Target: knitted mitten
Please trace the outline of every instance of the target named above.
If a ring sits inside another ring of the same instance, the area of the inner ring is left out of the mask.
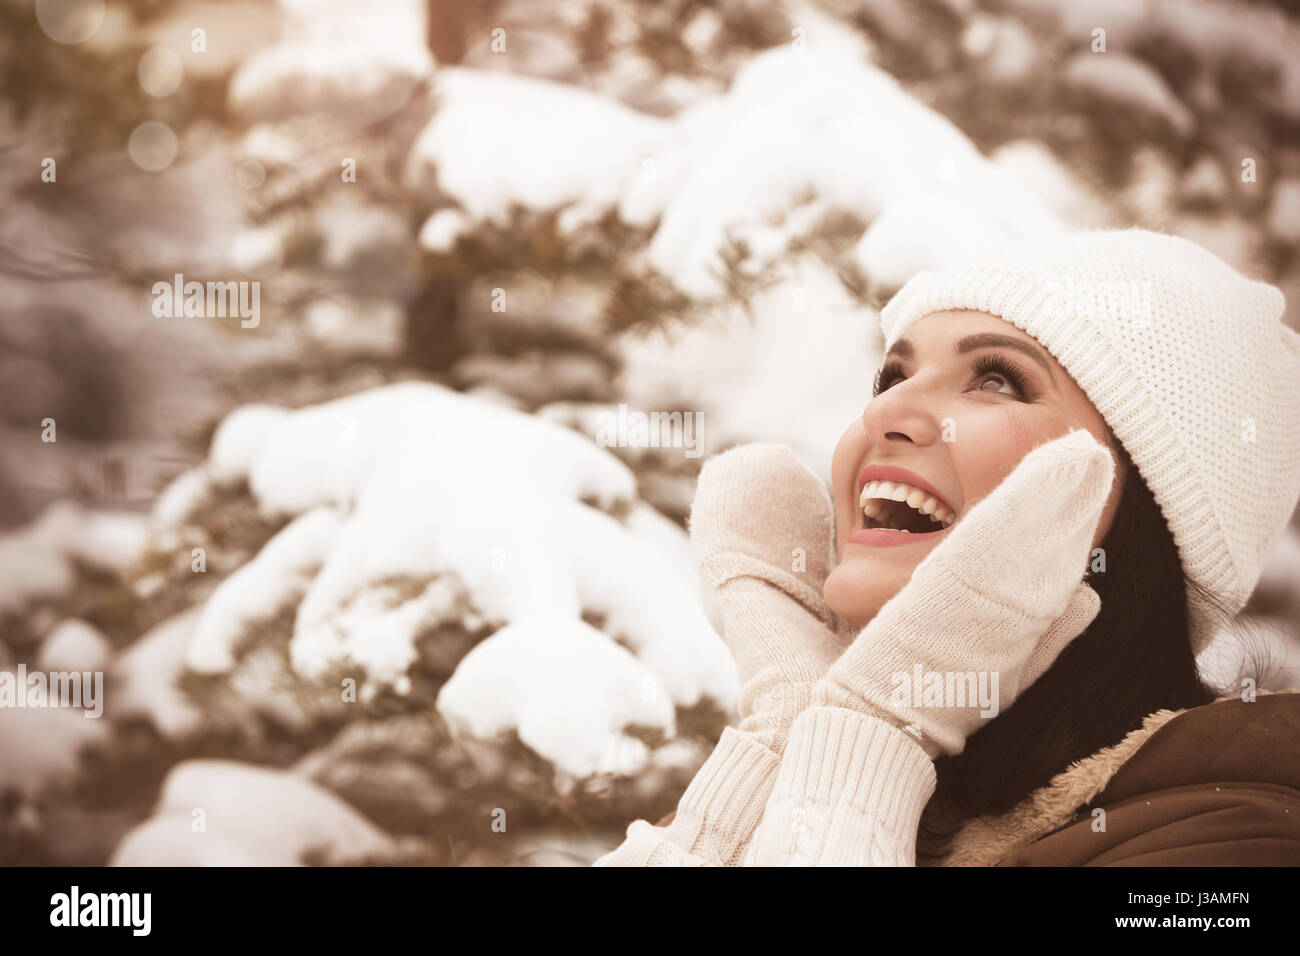
[[[750,443],[712,458],[701,471],[690,519],[690,536],[701,575],[708,614],[733,654],[741,683],[739,728],[779,754],[795,717],[810,703],[813,684],[824,675],[847,642],[833,631],[834,617],[820,594],[832,559],[834,516],[831,501],[823,482],[782,445]]]
[[[1097,594],[1082,580],[1095,532],[1115,475],[1112,455],[1085,430],[1077,430],[1031,450],[1008,477],[955,524],[947,538],[918,565],[906,586],[880,610],[815,688],[813,706],[842,707],[877,716],[920,735],[919,743],[930,755],[959,753],[980,724],[1008,706],[1051,665],[1063,648],[1089,625],[1101,607]],[[984,710],[970,691],[983,679],[996,704]],[[923,682],[913,680],[917,664],[934,696],[915,693]]]

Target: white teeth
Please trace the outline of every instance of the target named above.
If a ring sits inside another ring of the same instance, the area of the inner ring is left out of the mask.
[[[865,483],[858,503],[866,516],[876,518],[883,511],[883,501],[906,502],[909,507],[930,518],[933,523],[948,527],[955,521],[955,513],[940,503],[936,497],[902,482],[895,482],[874,480]]]
[[[861,493],[859,502],[860,506],[865,509],[872,498],[872,494],[874,490],[875,482],[869,482],[864,485]]]

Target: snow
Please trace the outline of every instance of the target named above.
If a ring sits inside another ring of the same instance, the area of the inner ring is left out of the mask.
[[[336,538],[340,527],[340,517],[332,508],[320,507],[300,516],[271,538],[254,559],[241,567],[221,582],[204,605],[188,647],[186,661],[191,670],[201,673],[223,673],[234,667],[237,644],[251,626],[300,600]]]
[[[412,148],[404,176],[411,189],[445,192],[456,199],[473,220],[506,223],[510,203],[516,202],[530,208],[552,209],[580,199],[607,207],[615,203],[646,157],[672,135],[671,123],[630,110],[613,99],[545,80],[494,72],[449,67],[439,70],[435,87],[441,106]]]
[[[471,221],[457,209],[440,209],[428,218],[420,230],[418,240],[421,247],[428,251],[438,253],[449,253],[454,247],[459,236],[471,228]]]
[[[832,55],[850,60],[869,61],[876,57],[871,43],[863,31],[846,28],[845,19],[829,11],[826,5],[814,0],[785,0],[784,6],[790,21],[801,32],[799,38],[803,45],[802,49],[815,55]]]
[[[999,174],[952,123],[908,94],[885,72],[847,56],[781,48],[760,54],[739,71],[727,96],[698,105],[679,117],[684,136],[654,159],[657,177],[634,181],[619,210],[623,218],[636,224],[660,220],[649,250],[649,262],[689,295],[705,299],[722,294],[720,254],[729,233],[741,237],[760,232],[811,190],[816,196],[812,206],[819,211],[844,210],[871,221],[900,201],[920,215],[916,196],[928,194],[961,214],[954,225],[945,224],[944,236],[970,226],[971,236],[960,248],[983,241],[990,232],[1019,236],[1063,228],[1034,196]],[[943,266],[954,242],[950,240],[925,265]],[[931,220],[908,220],[914,232],[935,231]],[[788,227],[770,248],[778,249],[797,233]]]
[[[145,717],[165,738],[180,738],[197,730],[202,723],[202,712],[176,687],[176,680],[184,673],[186,650],[201,608],[195,607],[156,625],[123,651],[114,662],[109,701],[110,716],[115,720],[127,717]]]
[[[681,40],[696,56],[708,55],[724,31],[724,25],[716,11],[706,8],[696,8],[689,16],[681,32]]]
[[[76,580],[75,566],[78,561],[98,570],[114,572],[124,569],[140,556],[147,540],[147,521],[141,516],[129,513],[93,512],[67,501],[62,501],[52,505],[27,526],[0,536],[0,614],[19,611],[31,601],[62,596],[73,586]]]
[[[206,469],[218,485],[232,485],[247,480],[253,456],[264,443],[267,435],[287,418],[289,412],[281,407],[262,404],[251,404],[240,407],[225,417],[214,435]]]
[[[198,605],[160,623],[123,651],[112,664],[110,716],[115,719],[135,717],[149,721],[162,736],[179,741],[213,725],[257,737],[263,718],[303,733],[319,715],[330,709],[344,706],[337,695],[297,696],[279,648],[263,645],[242,654],[237,667],[226,672],[224,689],[228,694],[203,706],[180,690],[177,681],[188,672],[186,657],[204,606]]]
[[[983,71],[993,82],[1010,86],[1027,81],[1040,66],[1043,54],[1041,43],[1016,19],[978,14],[967,21],[961,39],[963,51],[969,56],[982,61]]]
[[[314,114],[360,125],[391,115],[409,99],[434,66],[424,42],[424,13],[419,0],[369,0],[363,6],[349,0],[280,0],[285,16],[282,42],[259,50],[243,62],[231,81],[229,98],[232,109],[246,120],[267,120]]]
[[[546,698],[556,724],[574,735],[533,727],[538,719],[528,707],[519,713],[544,756],[572,772],[598,763],[626,711],[614,692],[634,676],[654,682],[653,702],[692,706],[707,696],[724,708],[733,706],[739,688],[730,655],[702,612],[685,535],[636,499],[636,478],[617,458],[570,429],[431,384],[405,382],[292,412],[260,408],[235,410],[216,431],[209,468],[231,481],[246,475],[252,493],[267,514],[298,516],[210,596],[198,620],[185,658],[198,671],[227,671],[237,663],[240,635],[301,595],[288,652],[293,670],[306,679],[321,679],[336,668],[364,667],[363,694],[389,683],[402,693],[420,634],[474,612],[498,624],[547,621],[555,624],[522,632],[555,636],[556,646],[539,648],[536,654],[592,654],[589,665],[565,665],[595,681],[586,698],[565,682],[566,692]],[[501,724],[500,701],[475,693],[462,699],[458,714],[475,726]],[[584,612],[603,621],[604,634],[582,623]]]
[[[406,170],[408,185],[455,199],[471,222],[503,219],[511,203],[547,210],[565,207],[565,229],[574,230],[615,206],[624,222],[654,228],[647,261],[688,295],[707,300],[723,294],[721,252],[732,235],[762,246],[753,270],[777,257],[815,216],[790,217],[782,226],[772,226],[814,193],[813,211],[849,210],[871,220],[898,202],[889,235],[925,233],[946,239],[924,263],[932,267],[999,234],[1014,237],[1062,228],[1037,199],[986,161],[956,126],[903,91],[892,77],[832,43],[823,47],[767,50],[742,67],[726,95],[703,98],[669,120],[639,114],[606,97],[536,79],[458,68],[438,72],[440,108],[413,147]],[[429,248],[443,248],[467,223],[445,217],[427,221],[423,240]],[[929,193],[953,219],[937,236],[929,216],[937,207],[917,199]],[[527,164],[516,162],[522,147],[531,158]]]
[[[420,634],[445,623],[462,620],[464,616],[460,591],[443,577],[430,582],[414,597],[406,597],[401,587],[374,582],[332,614],[322,614],[319,620],[302,615],[291,648],[293,666],[301,675],[320,678],[332,666],[354,662],[364,668],[368,680],[362,687],[361,699],[366,700],[382,685],[390,685],[403,694],[409,690],[408,670],[418,657],[415,641]]]
[[[289,859],[217,832],[194,832],[189,814],[172,813],[165,816],[152,817],[130,830],[114,850],[108,865],[120,867],[147,866],[192,867],[206,866],[217,867],[299,866],[297,859]]]
[[[1013,237],[962,199],[931,191],[917,191],[905,196],[900,196],[873,221],[859,241],[854,252],[854,258],[874,288],[891,291],[898,289],[915,273],[937,262],[955,261],[1007,242]]]
[[[75,518],[69,509],[56,507],[47,510],[40,518],[23,528],[0,536],[0,613],[19,611],[28,601],[59,595],[70,589],[75,579],[74,571],[66,553],[66,541],[75,531]]]
[[[207,467],[194,467],[186,470],[171,480],[155,500],[151,514],[151,526],[155,529],[173,528],[182,525],[213,492],[211,478]]]
[[[264,643],[243,656],[237,669],[226,676],[226,685],[232,696],[222,700],[221,718],[223,723],[236,727],[249,737],[260,737],[264,730],[264,722],[269,722],[294,733],[306,733],[321,719],[337,719],[341,710],[349,706],[340,693],[302,694],[300,685],[295,681],[284,660],[281,648]]]
[[[681,527],[647,504],[639,502],[635,505],[626,518],[624,523],[627,528],[660,554],[671,570],[679,574],[683,583],[693,591],[699,587],[699,579],[695,567],[694,553],[687,534]]]
[[[290,772],[224,760],[188,760],[174,767],[165,778],[155,816],[128,833],[112,854],[110,866],[138,866],[301,865],[307,853],[322,853],[327,862],[387,855],[396,847],[392,839],[337,797],[303,777]]]
[[[91,672],[104,670],[111,654],[111,647],[104,636],[95,628],[84,621],[69,619],[61,622],[44,638],[37,656],[37,667],[44,671],[74,671]]]
[[[672,402],[701,413],[699,429],[704,457],[735,443],[762,440],[786,443],[818,474],[828,475],[832,452],[846,426],[861,414],[869,398],[872,373],[880,353],[877,315],[851,299],[836,274],[823,264],[808,257],[792,264],[787,279],[754,297],[751,317],[736,305],[722,306],[691,326],[642,335],[627,333],[618,340],[625,367],[619,384],[632,408],[646,409],[673,407]]]
[[[504,627],[470,651],[438,695],[438,709],[451,725],[482,739],[514,728],[523,742],[577,779],[594,773],[632,773],[643,767],[649,752],[644,742],[621,732],[625,725],[654,727],[671,737],[675,731],[673,703],[651,671],[631,654],[583,621],[539,616]]]
[[[1072,169],[1048,147],[1038,141],[1025,139],[1008,142],[998,147],[990,156],[990,160],[1004,176],[1025,185],[1046,204],[1052,213],[1075,228],[1103,228],[1112,225],[1107,199],[1081,181]]]
[[[0,794],[12,789],[30,799],[74,776],[79,766],[79,755],[83,748],[104,743],[109,734],[106,721],[86,717],[87,710],[53,707],[2,707],[0,714]]]
[[[68,556],[93,568],[106,571],[119,572],[133,564],[143,553],[148,539],[147,519],[135,513],[86,510],[76,514],[75,531],[64,543],[65,552]]]
[[[628,503],[635,497],[635,477],[620,461],[570,431],[433,384],[405,383],[371,390],[292,413],[264,433],[246,472],[254,496],[272,513],[295,514],[320,505],[372,505],[384,492],[411,497],[405,503],[425,508],[461,509],[483,481],[504,482],[520,492],[592,499],[607,510]],[[497,509],[513,507],[512,493],[491,503]],[[242,437],[257,438],[241,427]]]

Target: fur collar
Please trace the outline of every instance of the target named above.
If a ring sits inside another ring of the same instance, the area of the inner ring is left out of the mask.
[[[992,866],[1017,850],[1059,829],[1072,821],[1078,808],[1091,802],[1102,792],[1116,773],[1159,729],[1190,708],[1176,710],[1162,709],[1147,716],[1140,727],[1129,733],[1120,741],[1072,764],[1045,785],[1033,791],[1013,809],[1001,815],[982,815],[967,821],[954,837],[951,850],[939,866]],[[1217,698],[1213,703],[1240,698],[1240,694]],[[1283,692],[1262,690],[1255,691],[1259,695]]]

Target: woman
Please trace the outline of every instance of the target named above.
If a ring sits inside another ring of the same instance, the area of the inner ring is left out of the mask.
[[[716,625],[734,654],[742,683],[739,727],[728,728],[668,819],[632,823],[625,842],[596,865],[1088,865],[1263,865],[1300,862],[1300,693],[1253,691],[1267,675],[1254,666],[1219,700],[1198,678],[1196,655],[1246,602],[1300,494],[1300,336],[1280,323],[1284,300],[1277,288],[1247,279],[1193,242],[1133,228],[1079,233],[1012,244],[976,260],[912,278],[881,312],[887,353],[865,412],[847,428],[832,458],[832,492],[778,445],[746,445],[712,459],[701,473],[690,531]]]

